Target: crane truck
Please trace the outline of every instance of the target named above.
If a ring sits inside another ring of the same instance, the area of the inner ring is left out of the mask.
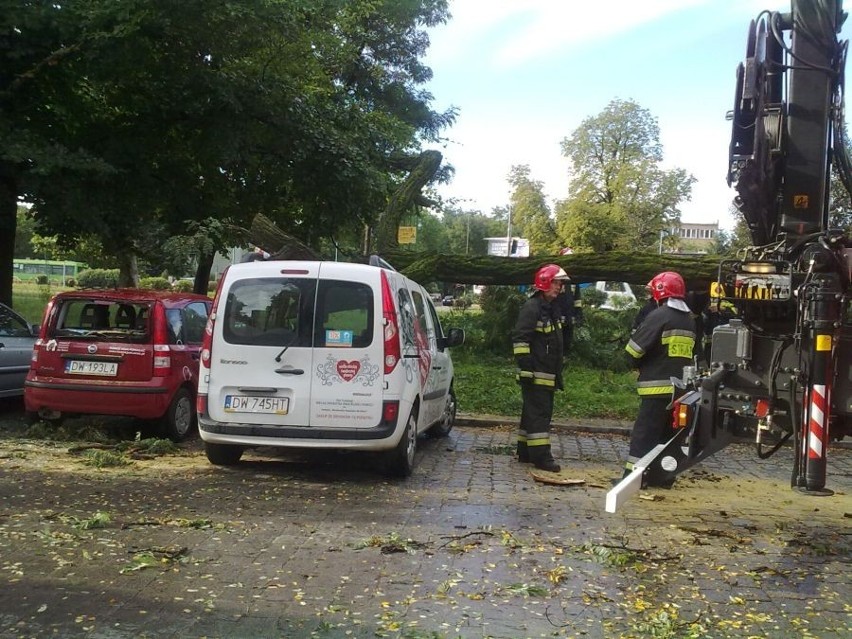
[[[852,245],[848,230],[831,227],[833,207],[847,207],[852,190],[852,171],[844,121],[844,71],[848,42],[838,40],[845,17],[841,0],[791,0],[791,12],[763,11],[749,26],[745,60],[737,67],[727,181],[736,191],[734,203],[748,227],[752,244],[734,258],[721,261],[710,302],[731,309],[729,320],[712,330],[708,359],[685,369],[672,402],[674,437],[649,453],[606,496],[606,511],[613,512],[647,481],[656,485],[670,483],[677,475],[743,437],[754,440],[756,456],[765,460],[789,442],[795,451],[790,487],[809,495],[832,495],[826,484],[829,441],[852,434]]]

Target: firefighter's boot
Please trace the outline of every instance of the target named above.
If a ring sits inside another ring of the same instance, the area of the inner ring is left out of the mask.
[[[540,446],[530,447],[529,452],[529,456],[530,460],[537,469],[553,472],[560,472],[561,466],[553,459],[550,444]]]
[[[520,463],[530,463],[530,459],[526,441],[519,440],[517,443],[517,458]]]

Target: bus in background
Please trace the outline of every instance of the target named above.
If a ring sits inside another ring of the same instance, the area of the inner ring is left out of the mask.
[[[46,276],[49,283],[67,284],[69,279],[77,280],[79,273],[89,268],[85,262],[37,259],[17,259],[13,259],[13,277],[16,281],[27,282],[36,282],[41,275]]]

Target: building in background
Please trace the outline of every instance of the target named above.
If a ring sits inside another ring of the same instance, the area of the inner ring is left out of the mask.
[[[506,257],[529,257],[530,253],[529,239],[517,237],[511,237],[511,246],[509,246],[507,237],[490,237],[484,238],[487,244],[487,255]]]
[[[668,250],[672,252],[690,254],[713,254],[719,232],[719,221],[712,223],[694,223],[682,222],[672,229],[672,233],[677,239],[676,248]]]

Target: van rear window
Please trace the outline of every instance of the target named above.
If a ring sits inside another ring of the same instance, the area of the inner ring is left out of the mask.
[[[257,278],[236,281],[229,291],[225,311],[223,335],[227,342],[236,344],[280,346],[301,346],[310,344],[310,315],[315,294],[315,280],[280,278]],[[308,319],[307,331],[304,325]]]
[[[374,312],[373,294],[371,286],[361,283],[333,280],[322,280],[319,285],[317,303],[314,347],[363,348],[369,346],[373,341]]]
[[[235,282],[228,292],[224,317],[223,336],[228,343],[250,345],[357,348],[369,346],[373,338],[373,296],[371,288],[366,284],[335,280],[320,280],[276,277],[248,279]]]

